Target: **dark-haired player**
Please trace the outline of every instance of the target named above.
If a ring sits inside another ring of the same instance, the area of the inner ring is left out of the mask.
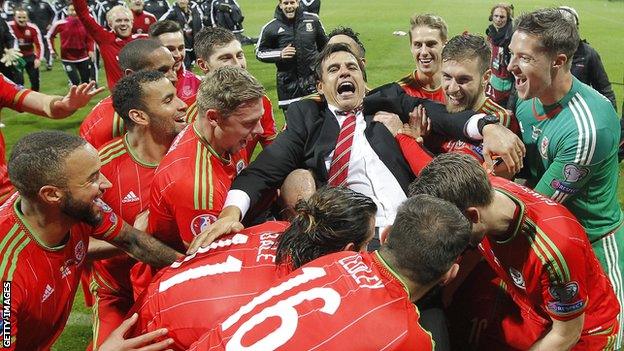
[[[208,247],[163,270],[152,282],[136,305],[140,317],[136,330],[138,334],[166,327],[177,348],[186,349],[221,319],[278,279],[304,264],[325,254],[343,250],[358,251],[364,249],[374,234],[374,215],[377,207],[371,199],[345,188],[323,188],[306,200],[297,203],[292,223],[271,221],[223,237]]]

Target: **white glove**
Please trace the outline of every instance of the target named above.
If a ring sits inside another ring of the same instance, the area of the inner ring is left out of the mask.
[[[11,48],[5,48],[4,51],[2,58],[0,58],[0,62],[7,66],[7,67],[15,65],[17,61],[17,59],[23,56],[21,52],[17,49]]]

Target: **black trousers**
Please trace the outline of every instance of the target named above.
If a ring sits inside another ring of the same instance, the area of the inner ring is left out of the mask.
[[[80,62],[74,62],[62,61],[64,69],[72,85],[78,85],[82,83],[88,83],[91,77],[90,71],[91,61],[92,60],[88,59]]]
[[[23,58],[26,63],[24,69],[26,72],[28,74],[31,86],[31,90],[36,91],[40,91],[40,84],[39,69],[34,67],[35,55],[30,55],[28,56],[24,56]],[[15,83],[24,86],[24,77],[23,72],[18,73],[15,78]]]

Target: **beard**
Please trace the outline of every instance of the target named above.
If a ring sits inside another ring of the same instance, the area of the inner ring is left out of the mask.
[[[449,100],[448,96],[445,98],[447,99],[446,108],[449,113],[458,113],[470,109],[476,110],[480,106],[475,106],[479,100],[485,89],[481,85],[479,90],[474,96],[469,96],[465,95],[463,99],[464,101],[459,105],[454,105],[448,102]]]
[[[85,202],[77,200],[69,192],[67,197],[66,197],[61,205],[61,212],[74,219],[88,224],[95,227],[101,223],[102,219],[102,215],[100,211],[101,210],[95,211],[92,202]]]

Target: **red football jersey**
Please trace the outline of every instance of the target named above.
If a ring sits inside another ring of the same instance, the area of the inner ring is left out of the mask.
[[[149,12],[145,11],[142,11],[139,13],[132,11],[133,15],[133,22],[132,33],[145,33],[145,34],[149,33],[149,27],[154,23],[158,21],[155,16]]]
[[[74,0],[73,3],[78,17],[82,22],[87,31],[98,45],[104,65],[108,87],[111,91],[116,83],[123,75],[118,62],[118,55],[122,48],[129,42],[138,38],[147,38],[147,34],[133,34],[125,38],[118,37],[114,32],[106,30],[95,21],[90,15],[86,0]]]
[[[89,113],[82,122],[79,131],[79,135],[86,140],[93,146],[98,149],[105,144],[115,138],[122,136],[125,132],[124,120],[115,112],[112,102],[112,97],[108,96],[100,101]]]
[[[565,207],[525,187],[498,177],[490,177],[494,188],[508,196],[518,205],[517,222],[509,238],[500,243],[486,236],[478,247],[490,266],[505,283],[513,299],[521,308],[531,312],[535,322],[544,322],[544,329],[548,329],[551,319],[566,321],[585,313],[585,319],[581,339],[589,336],[607,333],[617,329],[617,316],[619,312],[619,306],[612,288],[593,251],[583,228]]]
[[[278,222],[274,221],[248,228],[239,233],[224,236],[209,246],[161,271],[137,301],[135,307],[139,315],[134,335],[138,335],[164,327],[169,331],[167,337],[172,337],[176,343],[172,347],[184,351],[220,320],[248,301],[259,292],[271,286],[275,280],[289,273],[289,269],[285,265],[275,266],[276,240],[285,229],[289,226],[289,222]],[[206,311],[206,313],[197,313],[197,311]]]
[[[235,176],[247,166],[247,157],[245,148],[232,156],[230,160],[223,159],[198,132],[194,125],[189,125],[177,136],[167,154],[161,162],[155,174],[151,190],[151,197],[148,232],[171,247],[183,253],[196,235],[197,235],[208,225],[215,221],[221,211],[228,191]]]
[[[3,259],[0,269],[2,275],[3,289],[2,297],[4,330],[10,330],[10,340],[3,339],[3,346],[11,350],[48,350],[62,331],[70,312],[83,268],[90,236],[109,241],[115,238],[122,228],[123,223],[105,203],[101,202],[103,217],[102,223],[96,228],[83,224],[78,224],[72,227],[64,244],[56,247],[48,247],[38,240],[38,236],[24,219],[20,211],[20,198],[16,197],[15,201],[8,202],[0,208],[0,255]],[[10,314],[6,315],[10,307]]]
[[[4,107],[8,107],[19,112],[23,112],[23,104],[24,98],[32,91],[28,89],[22,89],[2,75],[0,73],[0,108]],[[8,176],[6,153],[6,148],[4,139],[2,133],[0,133],[0,205],[4,202],[14,190]]]
[[[261,118],[260,122],[263,128],[263,133],[259,135],[252,141],[248,143],[246,147],[249,158],[253,157],[253,152],[258,142],[259,142],[265,147],[271,143],[277,137],[277,132],[271,102],[269,98],[265,95],[262,100],[264,111],[264,113]],[[198,108],[196,102],[188,106],[186,123],[190,124],[192,123],[197,119],[198,113]],[[250,163],[250,158],[246,160]]]
[[[197,92],[201,83],[201,78],[200,78],[192,72],[185,69],[183,64],[180,69],[176,72],[178,80],[176,84],[176,95],[189,106],[193,105],[195,102]]]
[[[398,80],[397,82],[406,93],[411,96],[436,101],[441,103],[445,103],[446,99],[444,91],[441,86],[434,90],[429,90],[422,86],[418,80],[416,70],[408,75]]]
[[[14,21],[9,21],[8,24],[18,42],[19,49],[23,56],[29,56],[33,55],[40,60],[43,58],[43,38],[41,33],[36,25],[28,21],[25,26],[20,26]]]
[[[402,282],[402,278],[385,263],[378,253],[357,253],[344,251],[322,257],[307,264],[278,281],[270,288],[255,297],[198,340],[189,350],[239,350],[243,349],[272,350],[433,350],[432,336],[418,324],[419,312],[416,306],[410,301],[407,289]]]
[[[80,62],[89,59],[88,53],[94,51],[94,44],[93,40],[86,32],[86,30],[77,17],[69,17],[59,20],[53,23],[46,37],[50,49],[55,53],[58,53],[54,48],[55,37],[60,34],[60,56],[63,61],[72,62]],[[77,40],[72,40],[78,38],[71,38],[80,35],[81,35],[83,40],[79,40],[80,45],[76,45]],[[83,29],[77,32],[75,28],[79,26]]]
[[[157,164],[146,164],[137,159],[128,145],[125,136],[113,140],[100,148],[99,153],[102,164],[101,173],[112,183],[112,187],[105,192],[102,198],[126,223],[133,223],[137,215],[149,208],[150,194],[150,188]],[[93,261],[94,278],[99,282],[101,286],[105,286],[121,295],[132,298],[132,286],[130,282],[129,273],[136,261],[125,254],[108,259]]]

